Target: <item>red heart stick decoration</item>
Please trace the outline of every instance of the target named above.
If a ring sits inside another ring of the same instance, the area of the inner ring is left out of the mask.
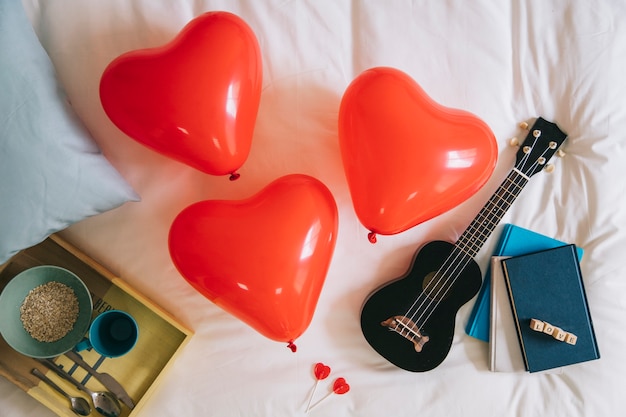
[[[317,380],[322,380],[328,377],[331,371],[330,367],[320,362],[315,365],[314,370],[314,374]]]
[[[344,378],[341,377],[336,379],[333,385],[333,392],[340,395],[343,394],[347,393],[350,389],[350,385],[346,382]]]
[[[316,382],[311,392],[307,405],[307,410],[308,412],[313,397],[319,381],[324,379],[328,377],[330,373],[331,369],[330,367],[320,362],[315,364],[314,369],[314,375],[316,379]]]
[[[334,381],[333,386],[333,391],[329,393],[324,397],[312,406],[306,410],[307,413],[327,398],[334,393],[335,394],[341,395],[346,393],[350,390],[350,386],[343,377],[339,377]]]

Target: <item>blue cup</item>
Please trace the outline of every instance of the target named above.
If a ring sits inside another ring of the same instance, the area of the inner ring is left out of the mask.
[[[121,356],[129,352],[136,344],[138,337],[138,326],[134,318],[129,314],[120,310],[109,310],[97,316],[93,321],[89,329],[88,338],[80,342],[76,347],[77,351],[93,348],[96,352],[105,357],[113,358]]]

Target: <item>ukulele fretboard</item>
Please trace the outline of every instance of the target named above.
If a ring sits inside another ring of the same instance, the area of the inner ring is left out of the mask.
[[[456,248],[471,258],[474,258],[500,221],[510,207],[528,182],[528,177],[514,168],[509,174],[489,200],[470,224],[463,234],[459,238],[455,244]]]

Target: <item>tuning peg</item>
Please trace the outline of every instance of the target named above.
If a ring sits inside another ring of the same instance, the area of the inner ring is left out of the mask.
[[[548,173],[550,173],[554,171],[554,169],[555,169],[553,164],[549,164],[545,166],[544,171]]]
[[[519,127],[524,130],[528,130],[529,128],[529,124],[526,122],[521,122],[520,124],[519,122]]]
[[[513,147],[519,146],[519,139],[516,137],[511,137],[513,138],[509,139],[509,145]]]
[[[563,150],[559,149],[556,153],[557,156],[561,158],[565,156],[566,154]]]

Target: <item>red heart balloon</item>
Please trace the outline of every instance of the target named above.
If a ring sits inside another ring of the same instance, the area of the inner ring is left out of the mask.
[[[178,215],[171,226],[169,237],[169,249],[173,262],[184,277],[194,288],[223,309],[245,322],[270,339],[281,341],[292,341],[303,333],[310,323],[321,291],[334,249],[338,225],[336,204],[328,188],[318,180],[306,175],[294,174],[277,179],[252,197],[239,201],[209,200],[192,204]]]
[[[259,46],[253,31],[242,19],[228,12],[208,12],[197,17],[187,24],[174,40],[161,47],[131,51],[120,56],[109,64],[101,77],[100,96],[104,110],[115,125],[132,138],[152,149],[212,175],[232,174],[244,163],[249,154],[260,98],[262,75],[262,64]]]
[[[378,67],[367,70],[354,79],[345,92],[341,102],[339,114],[339,138],[343,164],[356,214],[363,225],[374,233],[396,234],[447,211],[467,199],[482,187],[493,172],[497,159],[497,144],[490,128],[477,117],[467,112],[442,106],[431,99],[412,78],[397,69]]]

